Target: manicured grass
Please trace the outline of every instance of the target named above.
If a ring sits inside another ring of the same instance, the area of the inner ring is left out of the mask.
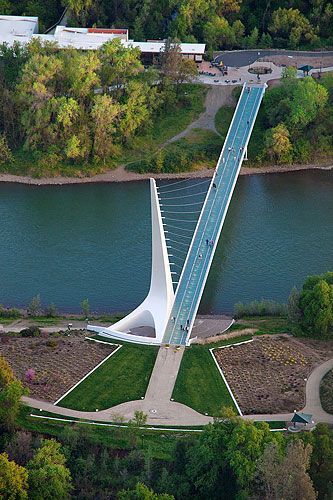
[[[221,412],[222,407],[227,406],[231,407],[237,411],[226,386],[218,370],[210,353],[209,349],[213,347],[217,347],[251,339],[251,336],[244,336],[223,341],[214,344],[200,345],[193,345],[185,351],[172,396],[175,401],[182,403],[194,409],[203,414],[207,413],[212,416],[219,416]]]
[[[124,402],[139,399],[144,396],[147,388],[150,377],[155,361],[158,349],[156,346],[146,346],[130,344],[124,344],[120,349],[63,399],[59,402],[59,406],[84,411],[92,411],[106,409]]]

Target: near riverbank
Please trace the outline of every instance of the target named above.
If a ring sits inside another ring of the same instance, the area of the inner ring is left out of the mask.
[[[97,183],[106,183],[129,182],[146,180],[152,177],[158,180],[166,180],[188,178],[200,178],[211,177],[215,169],[206,169],[189,172],[160,174],[152,173],[147,173],[141,174],[129,171],[122,166],[115,169],[90,177],[62,177],[62,176],[47,178],[37,178],[29,176],[23,176],[8,174],[0,174],[0,182],[5,183],[15,183],[33,185],[61,185],[74,184]],[[322,164],[290,165],[278,165],[258,167],[242,167],[239,175],[255,175],[262,174],[281,173],[304,170],[312,170],[316,169],[323,170],[329,170],[333,169],[333,162],[331,161]]]

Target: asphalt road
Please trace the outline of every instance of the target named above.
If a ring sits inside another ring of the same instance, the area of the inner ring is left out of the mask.
[[[295,57],[305,56],[308,57],[317,57],[319,56],[324,58],[326,57],[333,56],[333,51],[316,51],[312,52],[304,51],[280,50],[260,50],[257,49],[255,50],[226,51],[220,53],[215,59],[218,63],[221,59],[225,65],[235,67],[239,67],[246,66],[255,62],[258,58],[266,57],[272,55],[289,55]]]

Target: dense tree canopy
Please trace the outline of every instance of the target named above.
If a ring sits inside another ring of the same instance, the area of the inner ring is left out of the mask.
[[[70,24],[107,27],[128,27],[131,31],[131,37],[138,40],[175,37],[184,41],[195,41],[206,42],[211,49],[266,47],[270,46],[295,48],[300,47],[313,47],[332,44],[333,5],[331,0],[288,1],[284,0],[144,0],[101,0],[97,2],[90,0],[10,0],[2,0],[0,10],[2,14],[27,15],[39,15],[41,32],[56,23],[62,12],[64,5],[69,7]]]
[[[147,129],[166,103],[172,108],[177,102],[177,90],[181,84],[195,76],[197,69],[193,61],[183,60],[177,43],[170,42],[166,44],[160,75],[153,69],[145,71],[140,59],[140,52],[135,48],[125,48],[117,38],[103,45],[99,51],[84,52],[74,49],[59,50],[54,43],[42,44],[34,39],[26,48],[15,45],[12,49],[4,45],[0,47],[1,63],[4,70],[0,78],[0,163],[10,162],[12,158],[11,149],[23,149],[31,154],[42,155],[41,166],[57,164],[62,160],[75,164],[90,161],[103,164],[120,153],[122,147],[127,144],[139,133]]]
[[[5,359],[0,354],[0,430],[10,430],[15,426],[15,422],[19,411],[20,410],[21,398],[24,393],[24,390],[22,384],[15,376],[11,368]]]
[[[312,0],[308,2],[295,1],[291,3],[284,0],[257,1],[251,0],[166,0],[162,2],[155,0],[125,0],[121,2],[117,0],[94,2],[87,0],[76,2],[67,0],[67,4],[71,6],[77,22],[106,26],[129,27],[132,35],[135,39],[165,38],[169,36],[176,37],[184,41],[194,41],[207,42],[209,49],[218,49],[248,47],[266,47],[271,45],[290,48],[318,46],[321,42],[329,44],[332,37],[333,7],[331,0]]]

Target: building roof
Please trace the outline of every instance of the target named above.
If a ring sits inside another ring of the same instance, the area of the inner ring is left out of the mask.
[[[56,42],[60,48],[67,48],[71,47],[83,50],[96,50],[108,41],[118,38],[127,47],[138,47],[142,53],[148,53],[159,54],[164,48],[165,42],[161,40],[141,42],[137,42],[133,40],[128,40],[128,29],[88,28],[70,27],[58,25],[55,30],[54,35],[48,34],[37,34],[38,28],[38,17],[9,16],[0,16],[0,44],[5,42],[11,45],[16,40],[27,44],[32,38],[36,38],[42,41]],[[203,55],[205,51],[205,44],[189,43],[180,43],[181,53],[191,55]]]
[[[295,413],[291,421],[295,423],[304,423],[306,424],[311,423],[312,419],[312,415],[311,414],[307,414],[300,412],[295,412]]]
[[[6,44],[11,45],[16,41],[25,43],[28,42],[33,34],[38,32],[38,17],[16,16],[12,16],[0,15],[0,43],[8,43]]]
[[[163,41],[156,41],[138,42],[131,40],[129,40],[128,44],[134,47],[138,47],[142,52],[149,53],[159,53],[164,50],[165,42]],[[180,43],[181,54],[204,54],[205,50],[205,44],[193,43]]]

